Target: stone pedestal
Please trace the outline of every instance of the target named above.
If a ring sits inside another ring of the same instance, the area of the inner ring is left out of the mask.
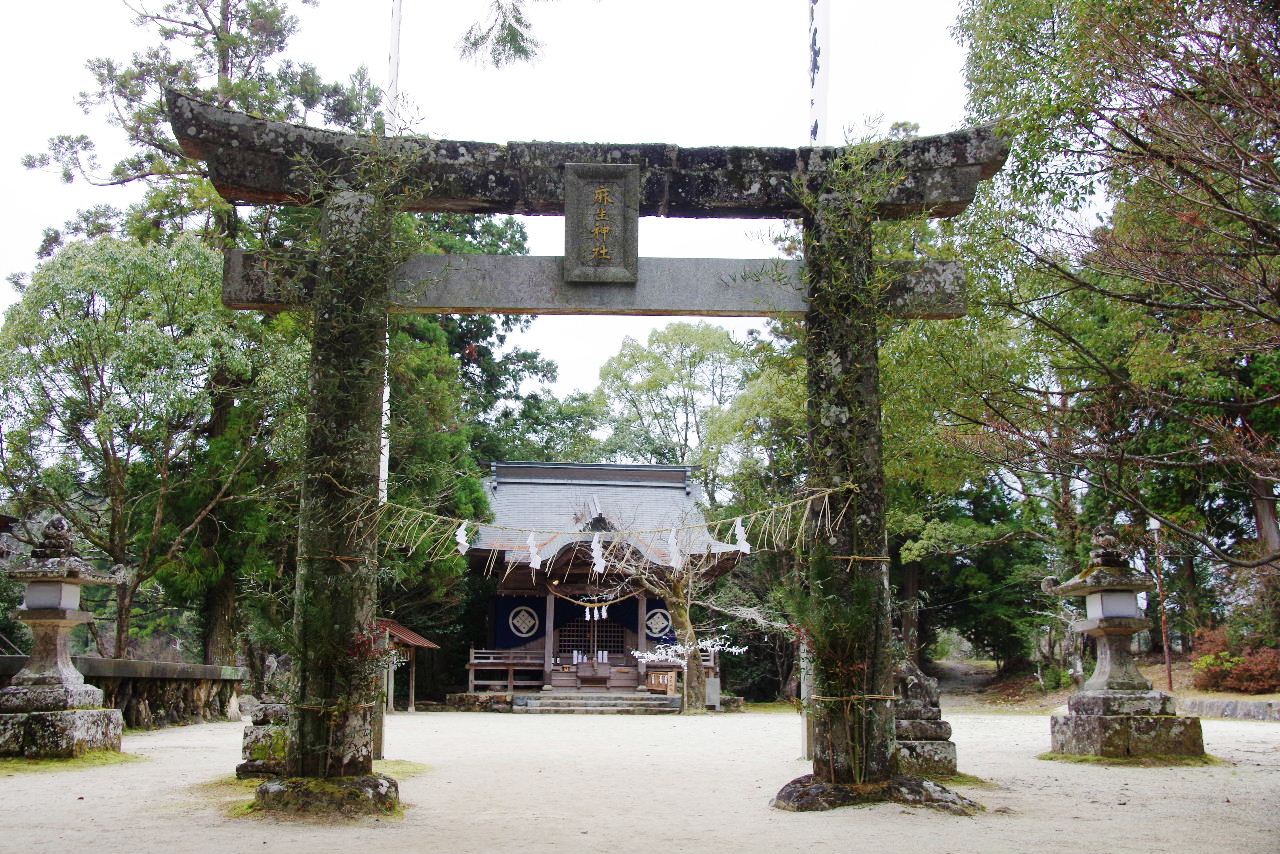
[[[1173,696],[1152,689],[1151,683],[1139,672],[1129,651],[1133,635],[1150,626],[1137,609],[1137,592],[1151,590],[1153,586],[1146,578],[1134,572],[1116,550],[1115,532],[1104,526],[1095,530],[1089,568],[1061,586],[1046,578],[1044,591],[1062,596],[1085,596],[1087,619],[1074,622],[1073,631],[1097,638],[1098,658],[1094,673],[1080,691],[1068,700],[1069,714],[1051,717],[1051,748],[1053,753],[1114,758],[1203,756],[1204,750],[1200,719],[1176,716]]]
[[[71,710],[0,714],[0,756],[32,758],[73,758],[98,750],[119,751],[123,730],[123,717],[116,709],[71,709]]]
[[[263,777],[280,777],[285,776],[289,733],[288,728],[289,707],[284,704],[265,701],[255,709],[251,719],[252,723],[245,728],[242,745],[242,762],[236,767],[236,776],[240,779]]]
[[[912,661],[901,662],[895,673],[895,732],[897,740],[896,761],[899,774],[907,776],[936,777],[954,776],[957,772],[957,757],[955,744],[950,741],[951,727],[949,723],[941,719],[940,699],[936,680],[926,676]]]
[[[1101,691],[1080,692],[1068,700],[1069,715],[1056,715],[1051,718],[1051,748],[1054,753],[1119,758],[1150,756],[1186,757],[1204,755],[1203,737],[1199,718],[1176,716],[1173,696],[1157,691]]]
[[[10,577],[26,584],[23,606],[13,615],[29,626],[33,634],[33,648],[25,666],[0,693],[0,756],[20,756],[30,758],[67,758],[98,750],[120,750],[124,718],[119,710],[102,708],[103,692],[86,684],[70,658],[70,634],[72,627],[92,620],[92,615],[79,609],[80,587],[87,584],[105,584],[117,580],[113,574],[99,571],[75,555],[71,545],[70,525],[60,517],[55,517],[45,527],[42,540],[29,557],[7,572]]]

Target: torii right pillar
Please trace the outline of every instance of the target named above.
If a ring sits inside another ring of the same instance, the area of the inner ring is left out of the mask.
[[[886,781],[892,774],[895,743],[894,691],[884,493],[876,299],[872,285],[871,220],[849,222],[822,205],[804,222],[804,244],[810,303],[806,323],[810,480],[814,489],[837,489],[814,512],[814,526],[805,558],[810,615],[808,619],[815,689],[810,709],[814,721],[813,774],[822,783],[851,784]]]

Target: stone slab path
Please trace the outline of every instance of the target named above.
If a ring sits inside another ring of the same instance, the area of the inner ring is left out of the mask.
[[[1031,715],[979,715],[949,712],[962,771],[990,780],[996,789],[963,788],[990,811],[973,819],[887,805],[812,814],[782,813],[767,806],[779,786],[808,770],[799,753],[798,717],[791,714],[731,714],[700,717],[561,716],[443,713],[392,716],[387,725],[388,757],[427,763],[431,769],[402,783],[404,818],[343,824],[228,817],[202,784],[229,777],[238,759],[241,725],[213,724],[125,735],[124,748],[148,761],[76,771],[0,776],[0,852],[126,852],[130,854],[263,851],[334,852],[611,852],[695,851],[699,854],[773,852],[1034,852],[1043,853],[1277,852],[1280,841],[1280,723],[1205,720],[1205,746],[1231,765],[1205,768],[1112,768],[1044,762],[1034,757],[1049,747],[1048,719]]]

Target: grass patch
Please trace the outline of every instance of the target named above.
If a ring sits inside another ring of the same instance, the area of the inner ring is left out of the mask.
[[[64,759],[54,758],[0,758],[0,776],[12,776],[24,773],[31,773],[73,771],[144,761],[146,757],[134,754],[103,750],[89,752],[80,757]]]
[[[1087,755],[1066,754],[1047,752],[1036,756],[1041,760],[1094,765],[1125,767],[1186,767],[1223,766],[1232,764],[1218,757],[1207,754],[1200,756],[1173,756],[1161,755],[1134,757],[1106,757]]]
[[[191,786],[191,790],[205,800],[216,806],[228,817],[234,818],[252,814],[255,810],[254,796],[256,788],[263,780],[259,778],[241,779],[234,776],[228,776]]]
[[[925,779],[947,787],[962,786],[986,789],[999,789],[998,785],[983,778],[968,774],[959,772],[953,775],[941,776],[929,776]]]
[[[430,766],[425,764],[406,760],[374,760],[373,765],[374,773],[384,774],[398,781],[402,781],[425,773],[430,770]]]
[[[795,713],[799,711],[797,706],[788,702],[778,701],[776,702],[750,702],[744,703],[744,711],[750,712],[770,714],[791,713]]]

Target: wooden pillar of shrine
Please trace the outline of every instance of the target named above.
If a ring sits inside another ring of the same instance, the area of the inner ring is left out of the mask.
[[[544,635],[544,686],[552,686],[552,674],[555,651],[554,632],[555,596],[549,591],[545,598]]]
[[[638,606],[637,629],[637,651],[643,653],[647,648],[647,635],[646,618],[648,609],[647,605],[648,601],[645,592],[637,593]],[[638,664],[639,684],[645,686],[647,668],[645,661],[641,660]]]

